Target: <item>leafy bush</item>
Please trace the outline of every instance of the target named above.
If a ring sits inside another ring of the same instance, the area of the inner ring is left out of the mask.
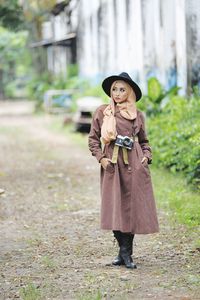
[[[5,97],[3,98],[10,97],[15,97],[19,96],[20,89],[25,92],[24,86],[19,88],[19,82],[23,83],[22,82],[22,78],[28,77],[30,73],[30,54],[25,46],[27,42],[28,32],[25,31],[15,32],[10,31],[0,26],[0,69],[1,73],[0,88],[0,93]]]
[[[148,124],[149,136],[152,146],[153,144],[154,161],[156,165],[167,167],[173,172],[181,171],[185,174],[189,182],[196,183],[200,189],[200,111],[199,109],[200,105],[200,97],[195,96],[189,100],[179,96],[173,96],[163,109],[161,114],[158,114],[149,118]]]
[[[30,80],[27,86],[28,95],[30,99],[35,100],[36,100],[36,110],[40,110],[43,103],[43,101],[44,93],[51,88],[53,81],[53,76],[49,73],[45,73],[39,76],[37,75],[33,76],[32,80]]]
[[[196,186],[200,188],[200,112],[200,96],[198,87],[193,87],[193,96],[189,99],[182,97],[176,95],[179,87],[173,87],[167,91],[165,90],[156,78],[150,78],[148,81],[148,94],[143,97],[138,106],[142,110],[149,116],[148,121],[148,130],[149,136],[153,150],[154,158],[154,163],[158,166],[166,167],[173,172],[182,172],[186,177],[188,181],[196,184]]]
[[[69,78],[78,76],[78,64],[69,64],[67,67],[67,77],[69,77]]]
[[[170,89],[166,91],[158,80],[157,78],[153,77],[148,80],[147,86],[148,88],[148,93],[142,97],[142,101],[139,102],[138,106],[140,109],[145,111],[149,116],[156,115],[161,112],[163,108],[168,101],[170,96],[178,94],[177,93],[177,92],[180,88],[176,86],[171,87]]]

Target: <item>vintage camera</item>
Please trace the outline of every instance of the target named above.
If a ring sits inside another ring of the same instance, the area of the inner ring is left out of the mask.
[[[115,145],[120,146],[118,147],[123,147],[129,150],[131,150],[133,147],[133,139],[127,136],[124,136],[118,135],[115,141]]]

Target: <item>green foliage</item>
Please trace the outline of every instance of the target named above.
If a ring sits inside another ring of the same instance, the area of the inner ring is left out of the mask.
[[[51,76],[48,75],[50,74],[43,74],[40,76],[33,77],[33,79],[29,82],[28,86],[29,92],[30,97],[36,100],[41,100],[41,97],[43,94],[51,85],[52,79],[51,81]]]
[[[27,89],[29,98],[33,100],[36,100],[36,111],[40,110],[42,105],[43,101],[44,94],[47,90],[52,89],[53,78],[52,74],[48,73],[44,73],[40,75],[34,75],[27,85]]]
[[[188,225],[195,226],[200,224],[200,204],[199,200],[200,178],[200,100],[200,95],[198,86],[193,88],[193,96],[189,99],[175,95],[178,89],[177,86],[163,93],[163,89],[158,80],[153,78],[148,81],[148,95],[142,98],[139,108],[146,112],[149,117],[147,119],[148,135],[153,152],[153,165],[166,168],[174,174],[180,174],[184,178],[176,177],[172,177],[163,170],[163,174],[159,174],[159,170],[156,171],[154,177],[157,199],[173,211],[175,216],[180,222]],[[194,187],[198,189],[197,193],[193,193],[187,183],[192,183]]]
[[[2,27],[0,27],[0,64],[2,69],[2,67],[7,68],[6,63],[12,63],[18,59],[19,59],[19,56],[23,54],[26,43],[27,35],[28,33],[25,31],[18,32],[16,33],[9,31],[6,29]]]
[[[148,85],[147,83],[148,89],[148,94],[143,96],[141,100],[138,104],[138,108],[139,108],[146,111],[147,115],[151,116],[160,113],[167,102],[165,97],[169,96],[176,95],[178,90],[181,88],[175,86],[166,91],[164,89],[160,82],[159,82],[157,78],[153,77],[148,80]]]
[[[162,87],[160,83],[156,78],[153,77],[148,80],[148,96],[152,101],[153,102],[157,102],[159,103],[161,99],[161,94],[162,96],[163,91]]]
[[[24,27],[24,21],[23,10],[21,6],[19,5],[19,1],[17,0],[9,0],[3,1],[1,0],[0,3],[0,26],[2,26],[11,30],[15,31],[22,30]]]
[[[193,89],[192,93],[193,91],[193,98],[197,99],[200,98],[200,90],[199,86],[194,86]]]
[[[148,132],[153,150],[154,158],[154,164],[168,168],[174,173],[181,172],[185,175],[188,181],[193,183],[200,188],[200,109],[200,95],[198,86],[193,88],[193,95],[189,100],[183,97],[177,96],[178,87],[173,87],[166,92],[156,78],[152,78],[148,80],[148,95],[143,97],[141,101],[138,104],[138,108],[146,112],[149,117],[148,120]]]
[[[69,64],[67,67],[67,77],[69,78],[78,76],[78,64]]]
[[[25,49],[28,32],[23,31],[15,33],[8,30],[0,26],[0,73],[1,77],[0,86],[0,91],[2,94],[6,94],[6,96],[14,96],[16,87],[19,83],[19,78],[21,78],[21,85],[23,80],[25,82],[25,76],[29,71],[30,61],[30,57],[26,48]],[[18,82],[14,82],[17,78]]]
[[[170,97],[170,100],[163,109],[161,114],[151,117],[148,124],[149,137],[153,147],[154,159],[154,163],[157,165],[167,167],[173,172],[181,171],[187,178],[189,182],[194,182],[200,189],[200,111],[199,109],[200,105],[200,97],[193,97],[189,100],[179,96]]]

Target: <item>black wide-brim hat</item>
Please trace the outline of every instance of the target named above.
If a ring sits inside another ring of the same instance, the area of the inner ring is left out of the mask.
[[[139,101],[141,99],[142,95],[141,89],[139,87],[132,79],[128,74],[128,73],[123,72],[118,75],[115,75],[107,77],[102,83],[102,87],[105,93],[110,97],[110,90],[112,85],[114,81],[118,80],[122,80],[126,82],[131,86],[135,93],[136,97],[136,101]]]

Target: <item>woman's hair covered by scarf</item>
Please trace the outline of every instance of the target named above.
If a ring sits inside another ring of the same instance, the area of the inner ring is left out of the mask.
[[[110,103],[106,108],[103,113],[104,114],[103,123],[101,129],[101,135],[103,143],[106,144],[110,143],[111,141],[116,139],[117,133],[116,127],[115,110],[115,105],[119,106],[120,115],[126,119],[131,120],[135,119],[137,115],[136,104],[136,96],[133,89],[132,88],[129,84],[122,80],[118,80],[113,82],[111,86],[111,93],[110,91],[111,98]],[[127,100],[120,103],[115,104],[115,102],[113,98],[112,97],[112,90],[116,83],[119,83],[123,84],[127,91],[128,95]]]

